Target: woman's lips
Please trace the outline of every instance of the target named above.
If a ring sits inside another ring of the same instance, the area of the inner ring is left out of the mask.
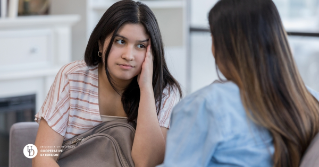
[[[133,67],[133,66],[125,64],[117,64],[121,67],[120,68],[128,70],[126,69],[132,69]]]

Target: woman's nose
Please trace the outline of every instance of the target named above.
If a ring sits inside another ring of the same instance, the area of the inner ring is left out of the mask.
[[[134,49],[133,51],[134,48],[130,46],[127,46],[125,49],[123,55],[122,53],[122,58],[128,61],[130,61],[134,60]]]

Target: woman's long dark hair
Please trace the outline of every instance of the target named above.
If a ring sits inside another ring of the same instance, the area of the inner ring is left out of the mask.
[[[300,163],[301,159],[310,143],[319,130],[319,106],[318,102],[307,89],[296,67],[280,17],[276,7],[272,0],[220,0],[211,10],[209,14],[209,22],[215,50],[215,59],[217,65],[225,75],[237,84],[240,90],[241,98],[248,116],[256,123],[263,126],[269,130],[273,137],[275,152],[273,156],[274,167],[298,167]]]
[[[88,42],[85,52],[85,61],[88,66],[95,66],[102,62],[102,58],[98,56],[99,47],[98,42],[99,40],[103,45],[108,35],[113,35],[104,56],[105,60],[105,69],[107,77],[114,90],[118,92],[115,87],[111,77],[107,68],[107,61],[115,36],[119,29],[126,23],[141,24],[145,27],[147,33],[150,37],[151,41],[151,47],[154,58],[153,67],[153,89],[156,103],[157,113],[158,113],[162,105],[163,91],[168,85],[171,91],[178,91],[178,92],[182,98],[182,92],[179,84],[170,73],[167,67],[165,59],[162,39],[159,27],[155,16],[149,7],[140,2],[135,2],[131,0],[124,0],[115,3],[105,12],[96,26],[93,31]],[[136,76],[122,94],[121,100],[129,122],[133,122],[137,119],[140,96],[140,91]]]

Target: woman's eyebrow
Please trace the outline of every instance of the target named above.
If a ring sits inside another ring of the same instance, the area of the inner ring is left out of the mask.
[[[118,34],[116,34],[115,37],[120,37],[124,39],[128,39],[127,38]]]
[[[118,34],[116,34],[115,37],[120,37],[127,40],[128,38],[125,37]],[[138,42],[146,42],[150,40],[148,39],[144,39],[146,40],[138,40]]]
[[[148,39],[144,40],[140,40],[139,42],[146,42],[150,40]]]

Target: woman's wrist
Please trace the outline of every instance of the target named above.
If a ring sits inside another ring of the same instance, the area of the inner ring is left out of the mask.
[[[152,85],[148,86],[145,86],[140,88],[140,93],[145,93],[143,92],[147,93],[151,93],[149,92],[153,93],[153,89]]]

